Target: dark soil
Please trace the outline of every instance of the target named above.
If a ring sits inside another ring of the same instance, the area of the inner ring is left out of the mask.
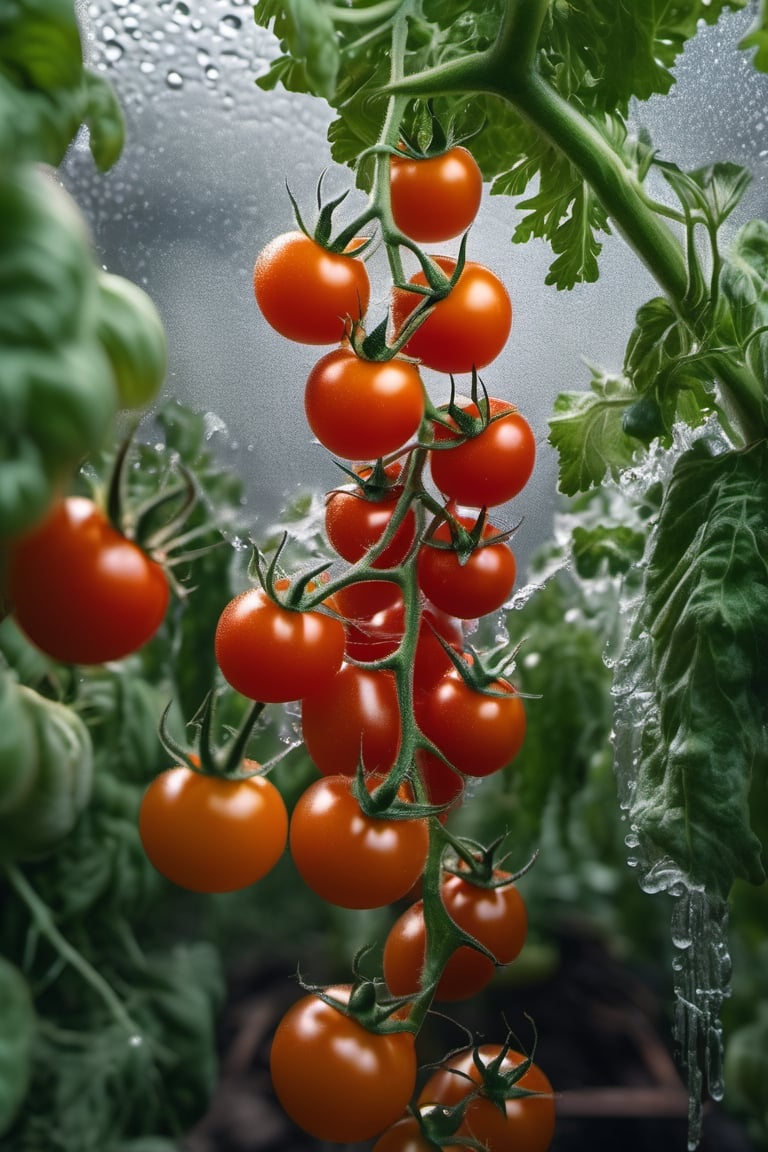
[[[588,932],[576,931],[560,939],[560,967],[545,983],[518,988],[500,980],[472,1009],[450,1005],[452,1016],[488,1040],[499,1042],[499,1020],[506,1020],[523,1041],[531,1044],[531,1019],[536,1021],[537,1039],[536,1057],[558,1092],[558,1125],[551,1152],[574,1152],[619,1149],[623,1152],[685,1152],[687,1145],[687,1093],[672,1054],[668,1026],[658,997],[643,979],[611,956],[602,941]],[[285,1116],[271,1091],[268,1068],[270,1036],[284,1011],[302,992],[286,975],[287,964],[278,970],[256,964],[244,967],[232,980],[230,997],[221,1021],[221,1080],[209,1110],[184,1143],[186,1152],[339,1152],[340,1145],[324,1145],[303,1133]],[[706,1103],[700,1152],[755,1152],[741,1124],[713,1102]],[[461,1031],[439,1016],[420,1037],[420,1057],[425,1064],[464,1042]]]

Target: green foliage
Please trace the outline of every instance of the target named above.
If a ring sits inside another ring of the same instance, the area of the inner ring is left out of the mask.
[[[753,59],[754,66],[762,72],[768,72],[768,3],[764,0],[760,0],[759,11],[750,30],[738,45],[742,50],[756,49]]]
[[[0,538],[19,532],[43,514],[57,491],[86,454],[100,446],[108,432],[117,406],[110,367],[98,336],[95,311],[96,272],[82,218],[68,195],[51,179],[32,168],[22,167],[0,176],[0,405],[4,414],[0,436]]]
[[[764,878],[760,843],[750,826],[749,797],[753,772],[764,771],[767,754],[763,686],[767,680],[768,540],[764,512],[768,495],[768,456],[764,442],[745,452],[711,452],[703,440],[679,458],[664,501],[619,685],[635,735],[637,763],[632,775],[630,818],[652,860],[669,858],[682,873],[724,900],[737,876],[759,884]]]
[[[99,168],[105,171],[117,160],[122,149],[124,134],[122,115],[114,94],[106,80],[83,67],[80,33],[72,0],[5,0],[0,6],[0,158],[5,164],[36,160],[58,166],[82,123],[88,123],[90,149]]]
[[[594,369],[589,391],[564,392],[557,397],[550,423],[550,441],[560,453],[560,490],[568,496],[600,483],[607,475],[615,478],[634,461],[638,443],[624,431],[623,419],[636,397],[628,381],[624,377],[611,376]]]
[[[31,1073],[32,1053],[36,1028],[36,1018],[30,988],[22,973],[12,964],[0,956],[0,1137],[5,1134],[15,1119],[28,1090]]]

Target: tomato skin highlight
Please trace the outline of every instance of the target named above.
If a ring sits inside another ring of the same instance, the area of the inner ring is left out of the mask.
[[[430,470],[435,484],[445,496],[459,504],[477,508],[496,506],[514,498],[525,487],[533,472],[536,456],[536,441],[530,425],[511,403],[491,398],[489,408],[490,417],[497,416],[476,436],[457,442],[455,447],[434,449],[430,453]],[[435,425],[435,439],[444,442],[453,439],[451,431],[443,426]],[[477,404],[467,402],[460,407],[470,415],[479,416]]]
[[[490,950],[499,964],[508,964],[520,954],[527,932],[527,911],[522,897],[513,882],[494,888],[480,887],[457,875],[449,874],[441,882],[441,897],[446,910],[458,926]],[[396,996],[406,996],[419,990],[426,945],[426,933],[422,901],[417,901],[398,918],[388,934],[383,953],[383,971],[389,990]],[[495,975],[495,966],[489,957],[467,945],[461,945],[447,961],[436,987],[435,998],[441,1001],[457,1001],[471,998],[487,986]],[[512,878],[498,870],[495,879]]]
[[[506,289],[494,273],[482,265],[467,261],[457,281],[447,296],[437,302],[433,311],[408,340],[403,349],[404,354],[420,361],[424,366],[437,371],[451,374],[468,373],[474,368],[479,369],[494,361],[504,348],[512,327],[512,304]],[[394,288],[392,294],[391,315],[394,331],[398,334],[423,297],[402,288]],[[435,255],[434,260],[447,275],[452,275],[456,266],[456,259]],[[421,269],[409,279],[411,284],[426,286],[426,277]]]
[[[504,1113],[489,1099],[481,1094],[469,1102],[457,1135],[477,1140],[492,1152],[547,1152],[553,1138],[555,1126],[555,1105],[552,1086],[546,1074],[535,1064],[516,1082],[518,1086],[543,1095],[506,1100]],[[472,1051],[467,1050],[449,1059],[428,1079],[418,1097],[419,1108],[429,1105],[454,1106],[466,1097],[482,1079],[474,1063]],[[523,1054],[510,1049],[504,1059],[501,1072],[511,1071],[523,1061]],[[486,1066],[501,1053],[501,1045],[482,1045],[479,1050],[482,1061]]]
[[[455,146],[439,156],[415,159],[406,156],[392,157],[390,169],[390,187],[392,214],[398,229],[413,240],[429,243],[444,241],[458,236],[467,230],[475,219],[481,204],[483,184],[482,174],[472,154],[462,146]]]
[[[289,832],[289,845],[295,866],[307,885],[327,902],[344,908],[359,909],[383,907],[406,895],[422,874],[428,850],[428,826],[424,819],[391,820],[369,817],[362,812],[351,790],[353,781],[349,776],[326,776],[312,783],[300,797],[292,813]],[[373,777],[368,779],[371,790],[380,781]]]
[[[300,231],[292,231],[273,238],[260,253],[255,263],[253,279],[255,298],[262,314],[269,324],[284,337],[300,343],[317,345],[338,343],[344,337],[349,318],[359,321],[367,309],[370,296],[370,283],[365,265],[353,255],[331,253]]]
[[[459,771],[469,776],[484,777],[504,768],[520,751],[525,737],[526,721],[524,705],[519,695],[507,681],[500,679],[488,686],[496,695],[481,692],[469,686],[456,669],[450,669],[432,690],[415,696],[416,721],[423,732]]]
[[[367,772],[386,773],[396,760],[401,734],[400,717],[394,675],[387,671],[370,671],[343,663],[340,670],[314,693],[302,701],[302,734],[307,751],[318,770],[325,775],[354,775],[360,759]]]
[[[416,366],[400,358],[379,362],[363,360],[350,349],[343,346],[328,353],[318,361],[308,376],[305,392],[305,414],[311,430],[323,446],[335,455],[347,460],[373,460],[396,451],[415,435],[423,417],[425,405],[423,385]]]
[[[157,870],[180,887],[203,893],[222,893],[243,889],[264,877],[277,863],[287,843],[288,815],[281,794],[268,779],[260,775],[239,779],[205,775],[180,764],[162,773],[150,783],[142,800],[139,817],[139,831],[146,854]],[[256,765],[246,760],[245,767],[255,769]]]
[[[417,1065],[413,1035],[409,1032],[377,1033],[369,1031],[353,1018],[314,995],[307,995],[290,1007],[277,1026],[270,1054],[270,1069],[274,1090],[284,1110],[302,1128],[317,1139],[341,1143],[354,1143],[372,1138],[398,1120],[409,1103],[415,1087]],[[349,995],[349,989],[330,987],[327,993],[340,1001]]]
[[[343,624],[331,615],[315,610],[301,612],[285,608],[271,600],[262,589],[253,587],[238,595],[226,605],[218,621],[215,637],[216,660],[224,677],[231,686],[248,698],[269,703],[293,701],[308,695],[339,669],[343,660],[345,637]]]
[[[11,549],[8,576],[8,591],[17,623],[32,642],[50,657],[66,663],[94,665],[120,659],[141,648],[157,631],[165,616],[170,596],[168,581],[163,568],[138,546],[115,529],[104,514],[90,499],[73,495],[57,503],[43,522],[15,541]]]
[[[427,598],[444,612],[461,619],[475,619],[494,612],[508,600],[514,586],[516,575],[516,562],[513,552],[505,542],[476,547],[462,563],[456,551],[424,544],[420,549],[417,561],[417,575],[420,588]],[[436,542],[449,543],[451,536],[447,522],[438,526],[432,537]],[[474,517],[455,517],[468,529],[474,525]],[[486,525],[483,534],[484,538],[497,535],[497,530],[490,525]]]

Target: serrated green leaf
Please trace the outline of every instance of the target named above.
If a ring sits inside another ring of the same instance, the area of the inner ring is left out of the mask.
[[[737,876],[758,884],[764,877],[760,843],[749,824],[749,793],[753,769],[767,762],[765,684],[768,680],[768,530],[764,521],[768,495],[768,449],[764,441],[748,451],[715,454],[701,441],[679,459],[662,508],[645,581],[645,590],[618,685],[630,723],[637,726],[630,819],[651,859],[670,859],[680,872],[724,900]]]
[[[611,376],[594,370],[590,391],[560,393],[555,402],[554,412],[549,424],[550,430],[549,440],[557,450],[560,458],[559,481],[560,490],[569,495],[586,490],[599,483],[608,475],[615,477],[632,463],[638,447],[637,442],[623,432],[622,419],[625,411],[637,398],[637,394],[623,377]]]
[[[254,20],[265,28],[271,24],[284,52],[289,54],[303,69],[306,89],[299,88],[301,72],[294,68],[284,68],[280,76],[281,83],[288,79],[294,86],[290,90],[305,90],[332,101],[334,96],[339,69],[340,51],[335,29],[328,6],[319,0],[284,0],[283,4],[271,0],[262,0],[254,6]],[[274,86],[274,74],[266,86],[261,80],[262,87]]]

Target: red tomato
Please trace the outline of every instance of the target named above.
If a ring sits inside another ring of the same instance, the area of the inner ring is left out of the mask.
[[[416,751],[415,760],[421,774],[430,804],[438,805],[449,805],[453,808],[459,805],[465,788],[465,782],[462,776],[456,772],[435,755],[424,749],[420,749]],[[449,810],[441,815],[441,819],[446,818]]]
[[[364,580],[349,585],[337,591],[333,596],[334,605],[339,614],[348,620],[367,619],[401,601],[401,592],[398,585],[389,580]]]
[[[436,1152],[436,1147],[442,1148],[444,1152],[461,1152],[462,1146],[445,1144],[437,1146],[423,1134],[417,1119],[411,1115],[406,1115],[384,1131],[379,1137],[374,1146],[372,1152]]]
[[[490,399],[490,416],[495,418],[477,435],[457,443],[455,447],[435,449],[430,452],[430,468],[433,479],[440,491],[457,503],[478,508],[499,505],[513,498],[522,490],[530,478],[535,464],[536,444],[530,425],[510,403],[496,399]],[[435,436],[437,441],[450,441],[453,437],[451,431],[440,425],[435,425]],[[471,415],[479,416],[477,404],[468,401],[460,406]]]
[[[311,694],[339,669],[343,660],[345,637],[343,623],[322,611],[297,611],[285,608],[271,600],[260,587],[247,590],[230,601],[221,614],[215,634],[215,652],[218,665],[227,682],[246,697],[269,703],[296,700]]]
[[[520,696],[506,680],[498,679],[488,687],[504,695],[491,695],[470,688],[456,669],[450,669],[431,691],[418,694],[415,700],[416,720],[422,731],[448,759],[455,768],[469,776],[480,777],[489,775],[505,767],[519,752],[525,736],[526,724],[525,710]]]
[[[413,240],[430,243],[451,239],[466,231],[475,219],[481,203],[483,183],[482,174],[472,154],[463,147],[455,146],[440,156],[419,159],[392,157],[390,171],[390,184],[392,212],[397,227]]]
[[[270,1069],[274,1090],[282,1106],[295,1123],[318,1140],[342,1143],[355,1143],[370,1139],[396,1121],[407,1107],[415,1088],[417,1065],[413,1036],[410,1032],[375,1033],[316,995],[307,995],[290,1008],[277,1026],[270,1054]],[[349,989],[330,987],[327,993],[338,1000],[348,1000]]]
[[[491,1152],[546,1152],[552,1141],[555,1125],[555,1105],[552,1087],[546,1075],[535,1063],[516,1081],[517,1086],[543,1095],[507,1099],[504,1112],[482,1094],[469,1101],[457,1136],[476,1140]],[[418,1106],[437,1105],[452,1107],[467,1097],[475,1085],[481,1083],[481,1076],[474,1062],[472,1051],[468,1049],[451,1058],[428,1079],[418,1098]],[[519,1052],[508,1050],[501,1067],[502,1073],[512,1072],[525,1059]],[[486,1066],[502,1052],[500,1045],[482,1045],[479,1050],[482,1061]]]
[[[427,542],[420,548],[417,561],[418,585],[430,601],[450,615],[463,619],[475,619],[495,611],[508,600],[515,582],[516,566],[514,554],[505,542],[478,546],[462,561],[456,551],[432,546]],[[451,533],[447,523],[441,523],[430,538],[439,543],[451,543]],[[482,537],[489,538],[498,535],[498,530],[486,523]],[[457,520],[468,529],[472,528],[476,518],[457,516]]]
[[[122,658],[140,648],[153,636],[164,619],[169,600],[169,584],[163,568],[149,557],[139,546],[119,533],[93,501],[80,497],[70,497],[58,502],[44,521],[13,544],[9,558],[8,593],[18,625],[35,645],[54,659],[73,664],[98,664]]]
[[[426,367],[442,372],[456,374],[482,368],[497,357],[505,345],[512,327],[512,305],[505,287],[493,273],[478,263],[466,262],[460,276],[448,295],[436,304],[434,310],[409,339],[403,349],[404,354],[419,360]],[[415,308],[425,297],[401,288],[394,288],[392,296],[391,316],[395,332],[399,333]],[[456,267],[456,259],[436,255],[434,260],[449,277]],[[410,278],[410,283],[424,286],[427,280],[421,270]]]
[[[260,309],[267,322],[286,338],[306,344],[337,344],[344,337],[349,318],[359,321],[369,305],[370,285],[365,265],[352,255],[331,253],[300,231],[293,231],[279,236],[268,243],[256,260],[253,279],[255,296]]]
[[[382,907],[399,899],[409,892],[423,872],[428,848],[428,826],[424,819],[393,820],[368,817],[361,810],[351,790],[353,784],[349,776],[338,775],[321,778],[309,786],[298,800],[292,815],[289,834],[290,848],[296,868],[309,887],[330,904],[357,909]],[[381,781],[369,777],[369,788]]]
[[[389,524],[403,490],[396,486],[388,490],[385,496],[377,499],[367,498],[358,486],[331,491],[326,497],[325,526],[329,542],[338,554],[351,563],[358,561],[381,539]],[[409,508],[389,544],[372,564],[376,568],[396,567],[404,560],[410,549],[416,534],[416,522],[413,510]]]
[[[495,880],[510,879],[503,887],[491,888],[480,887],[457,875],[447,873],[441,884],[441,898],[449,914],[458,926],[490,950],[500,965],[508,964],[517,957],[525,941],[527,929],[527,914],[524,902],[508,874],[498,871],[494,875]],[[383,956],[383,971],[388,988],[394,996],[406,996],[419,991],[427,937],[421,899],[404,912],[393,925],[386,939]],[[456,1001],[471,998],[488,985],[495,974],[495,965],[484,953],[463,944],[451,955],[444,968],[436,989],[435,998],[442,1001]]]
[[[329,352],[314,366],[307,380],[305,395],[305,411],[310,428],[322,445],[335,455],[349,460],[373,460],[396,451],[416,433],[423,417],[425,402],[423,385],[416,366],[400,358],[382,362],[362,360],[350,348],[342,347]]]
[[[288,815],[281,794],[268,779],[260,775],[239,779],[204,775],[185,766],[176,766],[162,773],[150,783],[142,800],[139,816],[139,831],[146,854],[158,871],[177,885],[197,892],[220,893],[242,889],[258,881],[274,867],[282,854],[287,841]],[[255,771],[258,765],[245,761],[246,770]]]
[[[302,701],[302,727],[304,742],[311,758],[323,775],[354,775],[360,760],[367,771],[386,773],[395,762],[400,743],[401,727],[394,675],[387,671],[370,671],[344,663],[338,672],[309,697]]]
[[[429,603],[422,606],[414,664],[414,682],[417,688],[428,688],[434,685],[451,666],[451,662],[437,637],[436,632],[452,647],[460,651],[465,639],[461,623]],[[403,637],[405,625],[404,605],[401,597],[396,603],[367,619],[360,619],[347,622],[346,652],[349,658],[362,662],[378,661],[395,652]]]

